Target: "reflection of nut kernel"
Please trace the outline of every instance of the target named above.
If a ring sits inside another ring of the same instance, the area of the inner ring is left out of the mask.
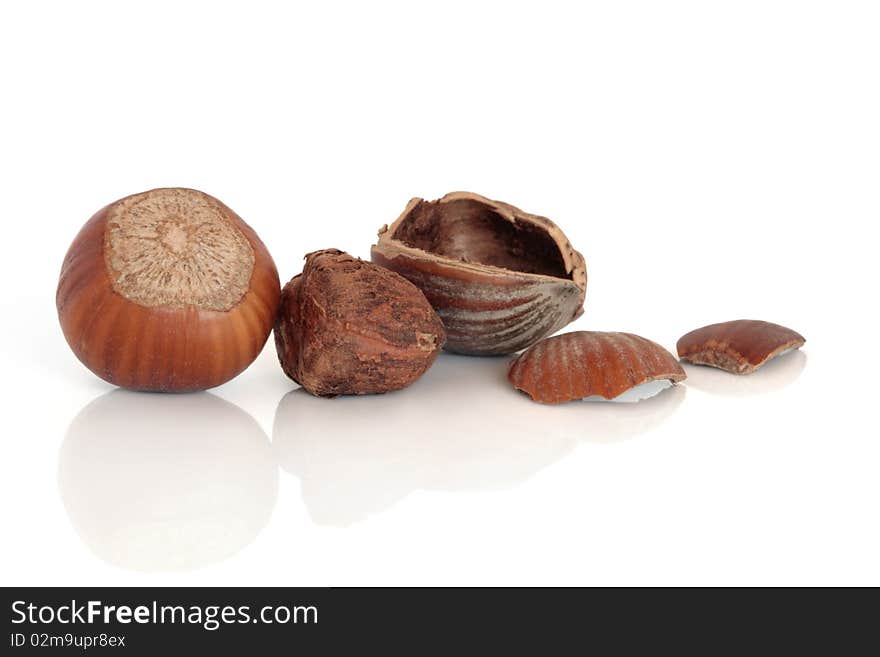
[[[770,359],[787,351],[801,347],[806,341],[799,333],[780,325],[758,320],[737,320],[705,326],[690,332],[678,340],[677,347],[679,357],[683,360],[696,364],[713,366],[736,374],[747,374],[753,372]]]

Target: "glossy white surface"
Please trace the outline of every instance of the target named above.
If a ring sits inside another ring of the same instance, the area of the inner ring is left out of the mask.
[[[876,425],[876,222],[880,212],[880,117],[878,15],[871,3],[604,3],[600,6],[445,3],[441,11],[386,3],[287,6],[263,3],[186,5],[158,2],[141,12],[120,2],[5,6],[0,10],[0,61],[5,62],[0,120],[0,177],[3,181],[2,346],[0,476],[4,537],[0,544],[0,583],[41,585],[659,584],[880,584],[880,442]],[[284,281],[299,271],[305,252],[335,246],[366,258],[378,227],[394,219],[412,195],[434,198],[457,188],[475,191],[554,218],[586,258],[589,277],[586,312],[570,329],[631,330],[673,349],[679,335],[708,323],[746,317],[779,322],[805,334],[807,345],[746,378],[688,365],[688,381],[640,403],[537,405],[507,386],[505,358],[477,359],[443,354],[424,378],[403,392],[373,398],[316,399],[298,390],[279,370],[271,343],[245,374],[210,393],[172,397],[113,391],[73,358],[56,323],[54,293],[61,260],[76,231],[103,203],[163,184],[193,186],[218,196],[254,227],[272,252]]]

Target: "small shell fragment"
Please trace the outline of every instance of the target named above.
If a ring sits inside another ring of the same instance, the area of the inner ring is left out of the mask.
[[[525,351],[511,365],[508,377],[513,386],[529,395],[535,401],[546,403],[557,403],[597,396],[610,400],[635,387],[651,381],[668,380],[676,384],[686,378],[685,372],[672,354],[656,343],[635,334],[615,332],[576,331],[545,339]]]
[[[690,332],[680,338],[677,344],[677,351],[682,360],[695,364],[712,366],[737,374],[748,374],[753,372],[769,360],[788,351],[801,347],[805,342],[805,338],[794,330],[777,324],[758,320],[736,320],[727,322],[709,325]]]

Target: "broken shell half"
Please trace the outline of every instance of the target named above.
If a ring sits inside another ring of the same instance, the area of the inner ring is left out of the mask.
[[[690,332],[680,338],[677,344],[677,351],[681,359],[695,364],[712,366],[737,374],[748,374],[753,372],[769,360],[788,351],[801,347],[805,342],[805,338],[794,330],[777,324],[759,320],[736,320],[727,322],[709,325]]]
[[[610,400],[637,386],[654,381],[666,380],[676,383],[686,379],[686,374],[673,355],[656,343],[634,334],[617,332],[576,331],[545,339],[524,352],[511,365],[508,377],[514,387],[526,393],[535,401],[546,403],[558,403],[595,396]]]
[[[549,219],[524,212],[510,205],[467,192],[453,192],[434,202],[414,197],[393,225],[383,227],[371,252],[373,261],[404,276],[422,290],[443,321],[447,334],[446,350],[474,355],[496,355],[516,352],[559,330],[582,314],[587,278],[583,256],[573,248],[563,232]]]

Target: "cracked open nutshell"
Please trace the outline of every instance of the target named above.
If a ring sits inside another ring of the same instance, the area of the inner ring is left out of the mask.
[[[584,258],[571,244],[559,227],[547,218],[525,212],[511,205],[466,192],[454,192],[434,201],[413,198],[398,219],[380,230],[378,242],[370,251],[373,261],[404,276],[422,290],[443,321],[447,334],[446,350],[475,355],[497,355],[514,353],[559,330],[582,314],[587,280]]]

